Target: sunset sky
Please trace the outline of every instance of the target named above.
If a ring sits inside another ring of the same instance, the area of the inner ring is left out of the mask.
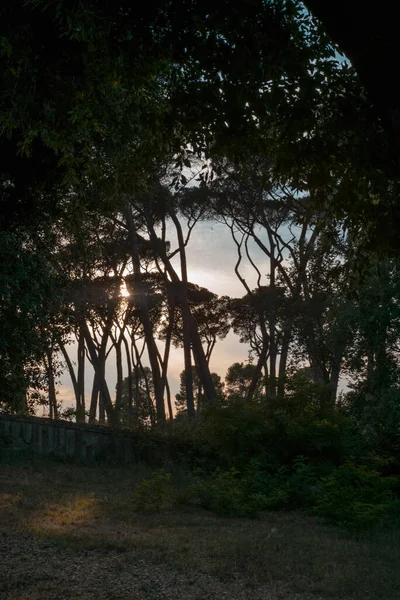
[[[246,292],[234,272],[234,268],[237,258],[237,250],[226,225],[212,221],[205,221],[197,224],[193,230],[187,250],[188,269],[190,281],[204,287],[221,296],[226,295],[233,297],[243,296]],[[248,346],[240,343],[238,337],[231,332],[226,339],[217,343],[211,359],[211,370],[218,373],[223,379],[229,366],[235,362],[242,362],[248,358]],[[173,398],[179,389],[179,376],[183,368],[183,350],[172,347],[169,366],[169,380]],[[68,372],[66,370],[60,378],[59,393],[59,400],[63,400],[63,408],[76,405],[73,390]],[[115,365],[110,355],[109,359],[106,363],[106,376],[111,395],[115,395],[116,375]],[[254,247],[252,253],[262,273],[268,273],[268,263],[261,251]],[[249,263],[244,260],[241,272],[252,287],[256,284],[254,270]],[[93,374],[90,364],[86,366],[86,398],[90,398]],[[76,347],[71,344],[69,352],[72,359],[76,361]],[[172,228],[168,237],[174,249],[174,238]],[[173,262],[179,273],[179,259],[176,255]]]

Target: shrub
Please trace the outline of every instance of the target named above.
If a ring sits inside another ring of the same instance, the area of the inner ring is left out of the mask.
[[[301,411],[296,411],[289,401],[281,401],[281,405],[274,408],[268,405],[250,404],[237,400],[227,407],[213,407],[206,410],[197,426],[201,432],[203,441],[203,448],[219,458],[219,466],[226,469],[233,467],[240,471],[244,471],[252,460],[256,460],[267,469],[273,465],[275,469],[284,464],[292,469],[296,457],[302,455],[313,461],[331,462],[337,465],[341,464],[349,455],[360,456],[366,452],[362,439],[349,418],[332,409],[322,417],[319,407],[311,406]]]
[[[204,477],[201,473],[197,473],[190,485],[190,490],[192,501],[223,516],[244,516],[245,511],[244,506],[243,487],[238,477],[238,473],[234,468],[229,471],[224,471],[218,469],[209,477]]]
[[[241,475],[236,469],[233,468],[227,471],[218,468],[211,476],[206,477],[201,473],[197,473],[193,479],[189,487],[190,491],[190,501],[214,512],[219,515],[227,517],[256,517],[260,511],[268,508],[268,498],[266,494],[263,494],[259,487],[249,486],[249,480]]]
[[[333,523],[349,529],[359,530],[392,516],[396,513],[398,506],[391,488],[395,482],[395,478],[385,478],[377,471],[370,469],[365,466],[357,466],[354,462],[348,461],[343,465],[336,469],[327,477],[323,477],[317,488],[315,513]]]
[[[218,456],[220,466],[225,469],[234,468],[242,471],[251,460],[260,457],[266,459],[266,446],[267,428],[265,408],[257,403],[251,404],[239,399],[234,399],[226,406],[219,406],[207,407],[201,415],[200,424],[204,448]]]
[[[165,503],[172,500],[174,495],[174,492],[171,480],[171,473],[166,472],[164,469],[159,469],[153,473],[151,477],[142,480],[136,487],[133,494],[133,501],[136,510],[159,511]]]
[[[299,458],[292,473],[287,467],[280,467],[273,473],[262,468],[261,464],[255,460],[251,462],[242,474],[234,468],[227,471],[218,468],[209,478],[202,473],[197,473],[190,485],[189,501],[196,503],[223,516],[257,516],[261,510],[281,510],[305,507],[313,504],[318,477],[317,472],[319,468],[306,465],[303,458]],[[325,466],[325,470],[330,468]]]

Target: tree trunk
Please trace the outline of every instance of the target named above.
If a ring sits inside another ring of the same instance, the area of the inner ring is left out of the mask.
[[[168,380],[167,379],[165,383],[165,387],[167,398],[167,402],[169,418],[172,422],[174,418],[171,397],[171,392]]]
[[[131,248],[132,262],[136,285],[138,302],[147,348],[153,378],[154,390],[157,412],[157,420],[161,422],[165,422],[165,409],[160,369],[157,354],[157,347],[154,339],[152,327],[149,314],[147,292],[142,280],[139,251],[137,241],[137,233],[132,214],[130,202],[126,201],[125,208],[125,214]]]
[[[92,390],[90,407],[89,414],[89,423],[94,423],[96,420],[97,407],[98,403],[99,393],[99,388],[97,380],[97,376],[95,372],[93,379],[93,383]],[[100,416],[99,414],[99,418],[100,420]]]
[[[183,319],[184,315],[188,318],[190,325],[191,344],[196,363],[206,396],[209,403],[216,403],[216,393],[215,388],[198,331],[197,324],[191,312],[187,297],[179,288],[179,295]],[[149,235],[155,247],[159,247],[159,251],[160,257],[171,280],[175,284],[179,287],[182,283],[166,253],[164,247],[160,247],[150,216],[147,211],[146,217]],[[175,225],[177,233],[181,260],[181,265],[183,280],[187,285],[186,257],[182,229],[174,211],[170,206],[169,213]]]
[[[279,363],[279,370],[278,383],[277,394],[280,399],[284,398],[285,391],[286,373],[287,363],[292,329],[291,325],[286,325],[285,329],[283,333],[283,337],[281,347],[281,351]]]
[[[98,356],[95,345],[93,341],[86,323],[83,326],[84,338],[87,346],[92,364],[96,374],[100,393],[101,395],[100,404],[103,402],[108,421],[111,425],[115,425],[115,416],[114,409],[108,387],[105,379],[104,366],[104,362]]]
[[[76,406],[78,406],[80,396],[79,389],[75,373],[72,362],[63,343],[59,342],[59,347],[62,353],[65,360],[74,390],[75,400]]]
[[[193,316],[191,315],[190,323],[191,329],[192,343],[193,351],[199,375],[199,379],[203,387],[206,398],[208,403],[212,404],[216,404],[217,397],[215,388],[204,352],[198,331],[197,324]]]
[[[140,422],[140,377],[138,364],[135,361],[133,364],[133,370],[135,387],[134,398],[134,423],[139,426]]]
[[[191,344],[190,313],[189,315],[186,306],[182,309],[183,331],[184,359],[184,375],[186,396],[187,412],[188,416],[190,419],[194,418],[196,414],[194,401],[193,386],[193,377],[191,357]]]
[[[136,395],[138,411],[138,416],[140,409],[140,401],[141,403],[140,394],[141,391],[140,386],[140,378],[139,371],[142,377],[145,384],[146,392],[146,397],[147,409],[149,416],[151,425],[154,426],[156,422],[156,416],[154,412],[153,402],[152,401],[150,387],[147,375],[141,360],[141,356],[135,343],[132,338],[132,344],[134,348],[136,357],[136,367],[135,371],[136,379]]]
[[[82,328],[83,326],[81,322],[79,331],[78,348],[78,373],[77,377],[78,395],[78,401],[76,405],[76,421],[80,423],[85,421],[85,383],[84,379],[85,375],[85,343],[84,334]]]
[[[270,289],[272,292],[272,306],[270,312],[268,323],[269,327],[269,345],[270,349],[269,356],[269,376],[270,381],[269,390],[269,395],[272,399],[276,397],[276,384],[277,386],[276,375],[277,349],[276,338],[276,300],[274,296],[276,289],[276,283],[275,281],[276,269],[275,246],[270,228],[268,230],[268,234],[270,242],[270,249],[271,253],[270,260]]]
[[[57,402],[56,391],[54,374],[53,357],[52,349],[48,349],[46,353],[46,365],[48,385],[49,409],[49,415],[51,419],[58,419]]]
[[[99,423],[102,424],[106,424],[106,418],[105,401],[104,397],[100,389],[99,392]]]
[[[183,330],[184,367],[185,388],[186,394],[187,413],[189,418],[194,418],[196,414],[194,402],[193,387],[193,378],[191,358],[191,340],[192,336],[191,329],[191,315],[188,300],[188,279],[186,255],[182,229],[178,219],[174,210],[170,209],[170,214],[176,228],[179,246],[179,250],[181,267],[181,279],[182,283],[179,287],[180,292],[179,297],[182,316]]]
[[[331,398],[332,406],[335,406],[340,375],[341,367],[341,357],[334,359],[332,363],[330,379],[331,391]]]
[[[258,359],[256,367],[253,374],[252,380],[248,389],[246,397],[246,402],[250,402],[253,400],[256,389],[261,376],[262,370],[266,362],[267,357],[268,353],[268,344],[264,343],[263,347]]]
[[[117,381],[116,388],[115,411],[115,418],[116,422],[119,422],[122,403],[123,385],[123,374],[122,355],[121,348],[122,338],[120,338],[115,345],[116,357],[116,361]]]
[[[173,414],[170,389],[168,382],[167,375],[169,359],[171,343],[173,329],[174,325],[175,313],[175,305],[169,296],[169,309],[168,307],[169,321],[166,336],[165,344],[164,357],[162,363],[162,384],[163,396],[164,394],[164,388],[167,393],[167,403],[169,415],[170,420],[173,420]]]
[[[128,394],[127,417],[127,425],[132,428],[133,422],[133,388],[132,367],[132,363],[127,340],[124,335],[123,340],[125,348],[127,364],[128,374]]]

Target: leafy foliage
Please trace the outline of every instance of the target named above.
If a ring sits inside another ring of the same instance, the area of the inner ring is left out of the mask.
[[[362,529],[383,519],[394,516],[397,511],[399,515],[400,501],[396,500],[391,490],[391,486],[397,482],[395,478],[383,478],[380,473],[365,466],[358,466],[350,461],[346,461],[343,465],[321,480],[316,492],[316,505],[315,509],[317,514],[333,522],[350,529]]]
[[[198,411],[203,408],[206,401],[202,388],[199,376],[195,367],[192,367],[193,386],[193,390],[195,401],[196,410]],[[186,414],[186,395],[185,372],[184,370],[180,375],[180,387],[179,391],[176,395],[175,405],[177,410],[177,415],[182,416]],[[213,380],[218,397],[223,398],[224,385],[220,376],[216,373],[211,373],[212,380]]]
[[[171,478],[171,474],[162,469],[154,472],[150,478],[144,479],[136,486],[133,495],[133,501],[136,510],[159,511],[166,502],[171,499],[172,491]]]
[[[68,320],[62,317],[63,307],[62,296],[58,291],[60,287],[60,278],[49,266],[47,253],[39,251],[27,241],[3,230],[0,234],[0,262],[2,266],[0,277],[0,379],[2,391],[1,405],[5,405],[17,412],[25,410],[25,393],[30,383],[33,383],[37,373],[37,367],[54,336],[68,327]]]

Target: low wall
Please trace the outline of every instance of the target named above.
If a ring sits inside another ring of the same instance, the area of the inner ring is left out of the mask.
[[[88,424],[77,424],[66,421],[52,420],[45,418],[17,416],[0,413],[0,432],[8,438],[15,449],[24,449],[41,454],[69,458],[80,459],[85,461],[96,460],[109,460],[127,463],[135,461],[136,440],[135,435],[129,430],[113,430],[108,427]]]

